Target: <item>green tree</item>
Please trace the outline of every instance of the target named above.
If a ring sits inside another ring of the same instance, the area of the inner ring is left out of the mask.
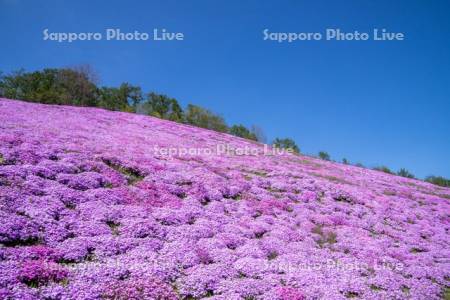
[[[127,101],[123,98],[122,94],[119,90],[118,88],[112,87],[102,87],[99,91],[98,106],[109,110],[120,111],[128,111],[129,109]]]
[[[88,73],[67,68],[63,69],[45,69],[41,71],[30,72],[26,72],[22,70],[6,75],[0,77],[0,94],[4,97],[42,103],[53,104],[60,104],[84,106],[96,106],[96,100],[98,95],[98,91],[94,82],[90,78]]]
[[[135,112],[138,105],[142,100],[142,95],[141,88],[137,86],[130,85],[129,83],[122,83],[119,88],[111,87],[103,87],[99,90],[99,94],[97,106],[110,110],[120,111]]]
[[[407,170],[405,168],[401,168],[397,173],[397,175],[407,178],[415,178],[415,176]]]
[[[97,86],[92,80],[88,69],[78,68],[80,69],[61,69],[56,71],[55,85],[54,89],[60,92],[59,98],[64,104],[82,106],[97,106],[98,90]]]
[[[179,122],[183,122],[184,118],[184,114],[182,109],[177,100],[169,97],[165,95],[152,92],[147,95],[147,100],[143,106],[145,113],[156,117],[173,121]]]
[[[295,141],[289,138],[276,138],[273,142],[272,144],[275,148],[290,149],[296,153],[299,153],[300,151],[299,147],[296,145]]]
[[[209,110],[195,105],[189,104],[186,111],[185,118],[186,123],[196,126],[213,130],[220,132],[228,132],[228,127],[226,124],[224,118],[214,113]]]
[[[128,83],[122,83],[119,89],[120,98],[130,106],[131,106],[134,113],[136,111],[136,107],[140,104],[143,99],[142,91],[140,87],[138,86],[134,86]]]
[[[430,183],[444,187],[450,187],[450,180],[441,176],[434,176],[433,175],[426,177],[425,180],[426,181]]]
[[[342,159],[343,164],[344,164],[348,165],[349,163],[349,161],[345,158]]]
[[[20,70],[7,75],[2,76],[0,85],[0,89],[3,96],[8,98],[25,100],[35,102],[54,104],[62,104],[57,102],[62,91],[57,88],[56,81],[57,69],[44,69],[42,72],[38,71],[30,73],[25,72],[24,70]]]
[[[390,170],[391,169],[386,166],[376,166],[378,167],[374,167],[373,170],[375,170],[383,172],[389,174],[395,174],[394,172]]]
[[[234,125],[229,129],[230,134],[240,137],[256,141],[257,139],[256,135],[244,126],[242,125]]]
[[[330,159],[330,155],[328,153],[324,151],[320,151],[318,154],[319,158],[321,158],[321,159],[329,161]]]

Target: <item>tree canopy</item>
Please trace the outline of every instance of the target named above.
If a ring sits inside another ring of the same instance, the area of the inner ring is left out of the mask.
[[[300,153],[300,149],[299,148],[293,140],[289,138],[277,138],[273,141],[272,145],[277,148],[286,149],[290,149],[296,153]]]
[[[257,141],[257,137],[255,133],[252,132],[244,126],[240,124],[241,125],[234,125],[230,128],[229,133],[236,136],[248,139]]]
[[[186,111],[185,115],[185,119],[186,123],[203,128],[210,129],[220,132],[228,132],[228,127],[225,122],[225,120],[221,116],[214,113],[209,110],[195,105],[189,104]]]
[[[320,151],[318,154],[319,158],[321,158],[321,159],[329,161],[331,159],[329,154],[328,153],[324,151]]]

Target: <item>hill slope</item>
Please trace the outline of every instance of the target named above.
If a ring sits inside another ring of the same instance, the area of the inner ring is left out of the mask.
[[[42,105],[4,99],[0,99],[0,299],[194,299],[348,299],[441,299],[450,275],[449,226],[450,190],[417,181],[360,168],[322,161],[299,155],[284,154],[266,155],[262,145],[227,135],[140,115],[106,111],[100,109]],[[228,153],[222,153],[224,145],[228,145]]]

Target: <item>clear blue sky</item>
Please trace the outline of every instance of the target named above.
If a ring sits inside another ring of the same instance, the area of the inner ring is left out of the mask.
[[[263,128],[270,140],[276,137],[293,137],[304,153],[315,154],[320,150],[327,150],[335,160],[344,158],[372,167],[382,163],[396,170],[403,166],[420,177],[432,174],[450,176],[450,1],[256,1],[42,1],[0,0],[0,70],[7,72],[21,68],[28,70],[90,63],[98,71],[103,85],[117,85],[124,81],[142,86],[145,91],[153,90],[175,97],[184,105],[191,103],[202,105],[222,114],[229,123],[257,124]],[[327,28],[340,28],[344,31],[372,32],[373,28],[383,28],[405,34],[407,40],[391,42],[361,41],[303,41],[289,44],[263,40],[262,30],[266,28],[273,32],[322,32]],[[177,42],[135,41],[98,41],[63,43],[44,41],[42,32],[46,27],[52,32],[103,32],[107,28],[119,28],[123,31],[151,32],[155,27],[184,33],[186,40]]]

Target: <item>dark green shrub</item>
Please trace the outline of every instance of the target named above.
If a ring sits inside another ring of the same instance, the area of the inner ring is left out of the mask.
[[[214,113],[209,110],[195,105],[189,104],[186,111],[185,116],[185,123],[189,124],[203,128],[214,130],[220,132],[228,132],[228,127],[226,124],[224,118]]]
[[[184,122],[184,113],[181,107],[176,99],[168,97],[168,96],[152,92],[147,95],[147,101],[140,107],[143,109],[145,114],[151,115],[160,118],[178,122]]]
[[[318,154],[319,158],[323,159],[324,160],[328,161],[330,160],[330,156],[327,152],[323,151],[320,151]]]
[[[299,154],[300,150],[299,148],[293,140],[289,138],[277,138],[272,142],[273,147],[283,149],[290,149],[294,152]]]
[[[426,181],[433,184],[444,187],[450,187],[450,180],[441,176],[429,176],[425,178],[425,182]]]
[[[256,141],[257,139],[256,135],[244,126],[242,125],[234,125],[230,128],[229,133],[231,134],[240,137]]]
[[[396,174],[387,167],[385,166],[376,166],[378,167],[374,167],[373,170],[375,170],[383,172],[389,174]]]
[[[407,178],[415,178],[415,176],[407,170],[405,168],[401,168],[397,173],[397,175]]]

